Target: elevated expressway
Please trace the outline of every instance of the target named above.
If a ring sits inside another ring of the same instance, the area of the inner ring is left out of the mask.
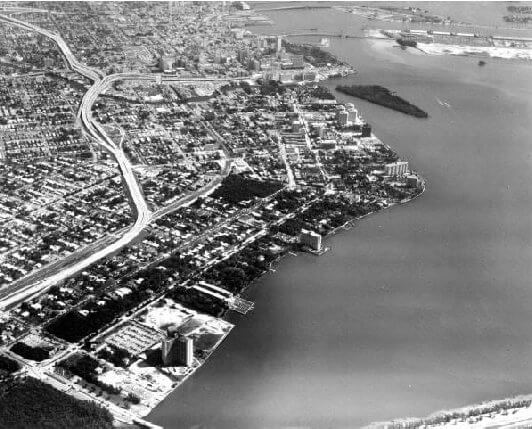
[[[227,158],[227,152],[224,146],[224,157],[221,176],[202,188],[184,196],[174,203],[153,213],[149,209],[130,162],[121,150],[106,133],[104,129],[92,116],[92,107],[99,95],[107,90],[114,81],[131,80],[161,82],[208,82],[238,80],[246,80],[242,78],[233,79],[225,78],[185,78],[174,76],[137,73],[120,73],[104,76],[102,72],[89,67],[79,62],[74,56],[62,37],[49,31],[9,16],[0,14],[0,22],[8,23],[24,29],[39,33],[53,40],[62,52],[70,67],[83,76],[91,80],[93,84],[83,96],[78,115],[84,130],[104,149],[114,157],[118,164],[136,215],[136,221],[114,242],[104,241],[87,254],[84,249],[67,256],[68,262],[42,270],[43,276],[38,272],[29,274],[31,281],[21,282],[17,287],[16,283],[5,291],[0,291],[0,309],[5,309],[17,303],[44,292],[52,286],[72,276],[101,259],[118,251],[132,242],[150,222],[180,208],[184,205],[189,204],[199,197],[210,193],[230,171],[231,160]]]

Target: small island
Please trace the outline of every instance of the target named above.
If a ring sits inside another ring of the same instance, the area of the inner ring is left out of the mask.
[[[397,43],[403,48],[412,47],[417,47],[417,41],[415,40],[411,40],[402,38],[398,38],[397,40],[396,38]]]
[[[391,92],[389,89],[376,85],[358,85],[344,86],[338,85],[336,90],[345,94],[353,96],[400,112],[420,118],[427,118],[428,114],[424,111],[400,97]]]

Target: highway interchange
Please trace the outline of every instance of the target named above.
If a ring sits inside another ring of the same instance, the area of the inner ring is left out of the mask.
[[[136,218],[134,223],[115,241],[104,240],[89,253],[83,249],[68,256],[68,263],[57,264],[44,271],[45,276],[40,276],[33,282],[9,289],[0,298],[0,309],[5,309],[33,296],[44,292],[54,285],[72,276],[105,257],[118,251],[132,242],[152,221],[195,201],[198,197],[210,194],[231,171],[231,161],[229,153],[220,136],[211,132],[221,145],[224,156],[222,160],[222,170],[220,176],[200,189],[185,195],[170,205],[155,212],[151,212],[144,198],[142,190],[135,176],[132,165],[122,150],[106,133],[104,129],[92,116],[92,107],[99,95],[107,90],[114,82],[127,80],[161,82],[179,82],[183,83],[224,81],[229,82],[229,78],[186,78],[157,74],[135,73],[120,73],[104,76],[101,71],[88,67],[77,60],[61,36],[8,15],[0,14],[0,21],[42,34],[55,42],[63,54],[71,69],[92,81],[92,85],[84,95],[77,115],[85,132],[92,137],[97,144],[111,154],[118,164],[130,198]],[[230,80],[244,80],[243,77]],[[81,259],[78,254],[84,254]]]

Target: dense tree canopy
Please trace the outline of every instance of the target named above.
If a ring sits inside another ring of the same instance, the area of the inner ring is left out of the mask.
[[[25,429],[29,428],[36,429],[69,429],[73,428],[82,429],[111,429],[113,420],[111,414],[106,410],[89,401],[81,401],[33,378],[27,378],[21,381],[14,381],[7,388],[3,389],[0,401],[0,429]]]
[[[274,193],[282,188],[282,184],[278,182],[258,181],[260,180],[251,179],[238,175],[230,175],[224,179],[220,187],[213,193],[213,197],[221,197],[227,202],[235,204],[244,201],[252,200],[255,197],[263,198]]]
[[[418,107],[405,100],[386,88],[378,85],[356,85],[346,86],[338,85],[336,90],[345,94],[360,98],[370,102],[376,104],[413,116],[420,118],[427,118],[428,114]]]

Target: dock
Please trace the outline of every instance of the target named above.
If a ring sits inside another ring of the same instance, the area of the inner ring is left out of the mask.
[[[244,315],[246,314],[254,308],[254,303],[251,301],[249,301],[237,296],[234,296],[232,300],[229,303],[229,308],[239,313]]]
[[[254,308],[254,303],[250,301],[244,299],[218,286],[208,283],[204,281],[200,281],[197,285],[191,287],[203,293],[211,296],[223,301],[227,304],[228,308],[237,312],[244,315],[246,314]]]
[[[320,256],[329,251],[330,249],[329,245],[328,247],[324,247],[319,250],[314,250],[307,247],[304,248],[304,251],[307,252],[316,256]]]

